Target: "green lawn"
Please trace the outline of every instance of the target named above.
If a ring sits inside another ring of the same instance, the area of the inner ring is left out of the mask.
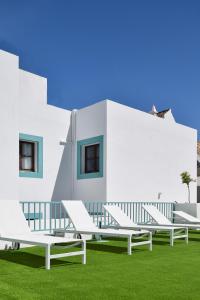
[[[191,232],[189,242],[187,246],[183,240],[176,241],[174,247],[169,246],[168,239],[165,234],[158,234],[154,237],[153,252],[148,251],[146,246],[139,247],[133,251],[132,257],[126,254],[126,241],[122,240],[111,240],[108,242],[87,242],[87,265],[81,265],[81,257],[72,257],[52,261],[52,267],[50,271],[44,270],[44,249],[37,247],[28,248],[17,251],[0,251],[0,299],[67,299],[143,299],[147,300],[152,299],[192,299],[190,300],[200,299],[200,232]]]

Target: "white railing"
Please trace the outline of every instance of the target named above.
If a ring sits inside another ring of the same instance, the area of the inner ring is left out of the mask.
[[[174,209],[174,202],[105,202],[91,202],[85,201],[84,203],[89,213],[93,219],[97,226],[104,226],[109,225],[112,221],[111,217],[104,211],[103,206],[104,204],[111,205],[116,205],[120,207],[135,223],[139,223],[143,224],[151,221],[150,217],[146,211],[142,207],[142,205],[153,205],[157,207],[167,218],[173,221],[173,216],[172,212]],[[69,223],[69,219],[63,207],[61,202],[32,202],[24,201],[21,202],[23,211],[31,229],[34,231],[51,231],[55,229],[59,229],[67,227]]]

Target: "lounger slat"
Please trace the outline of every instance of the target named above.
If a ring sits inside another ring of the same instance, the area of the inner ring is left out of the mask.
[[[173,211],[173,215],[174,214],[180,217],[186,221],[192,223],[196,224],[200,224],[200,219],[189,214],[185,212],[181,211]]]

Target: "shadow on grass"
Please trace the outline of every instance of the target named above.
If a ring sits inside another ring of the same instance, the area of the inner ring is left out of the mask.
[[[170,236],[165,234],[158,233],[155,235],[153,235],[153,244],[164,245],[169,244],[170,240]],[[126,243],[127,245],[127,239],[121,238],[110,237],[105,239],[108,241],[122,241]],[[131,240],[135,242],[139,241],[139,238],[138,240],[134,239],[136,240]],[[113,246],[113,248],[117,247],[118,246]],[[141,241],[143,241],[142,238]],[[88,243],[86,244],[88,245]],[[88,246],[86,247],[88,248]],[[111,247],[110,245],[109,247]],[[103,241],[102,242],[103,244]],[[125,250],[125,247],[124,248]]]
[[[200,237],[200,230],[192,230],[194,231],[189,231],[189,234],[191,234],[194,235],[192,234],[199,235]]]
[[[164,246],[169,245],[169,239],[168,241],[164,240],[165,241],[161,240],[154,240],[153,238],[153,243],[152,241],[153,245],[163,245]]]
[[[123,253],[127,252],[125,247],[124,247],[109,245],[101,243],[96,242],[94,243],[87,243],[87,249],[98,251],[105,252],[110,252],[118,254],[125,254]]]
[[[155,235],[157,236],[153,235],[153,240],[157,239],[155,240],[160,239],[164,241],[169,241],[170,237],[168,234],[168,236],[166,235],[167,236],[161,235]]]
[[[192,241],[196,242],[200,242],[200,235],[197,239],[197,237],[190,237],[189,235],[189,242]]]
[[[127,243],[127,238],[117,237],[111,237],[103,236],[102,239],[102,243],[103,241],[103,240],[108,241],[121,241]],[[132,236],[132,241],[136,241],[138,240],[139,242],[139,237],[138,239],[133,237]],[[143,239],[143,241],[147,239],[141,237],[140,240],[142,241]],[[95,241],[94,239],[93,241]]]
[[[89,242],[87,244],[87,249],[92,250],[103,252],[106,252],[118,254],[127,254],[127,243],[125,247],[119,246],[118,245],[114,246],[109,244],[100,243],[96,242],[95,243]],[[149,250],[147,248],[148,246],[146,245],[144,245],[144,247],[146,246],[146,248],[141,248],[142,247],[137,248],[133,247],[132,250],[132,251],[137,252]]]
[[[26,253],[28,252],[23,252],[15,250],[14,251],[10,250],[8,251],[0,251],[0,258],[1,260],[5,260],[9,262],[26,266],[34,268],[40,268],[45,269],[45,256],[41,256],[36,254]],[[57,259],[52,259],[51,262],[51,267],[56,267],[60,266],[69,265],[80,264],[77,262],[73,262],[65,261]]]

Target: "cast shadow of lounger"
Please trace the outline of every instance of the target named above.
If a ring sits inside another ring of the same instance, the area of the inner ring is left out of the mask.
[[[109,244],[103,244],[103,242],[97,243],[99,242],[91,243],[93,242],[88,242],[87,245],[87,249],[89,250],[93,250],[101,252],[106,252],[118,254],[127,254],[127,246],[122,247],[117,245],[115,246]],[[132,248],[132,252],[145,251],[146,249],[142,247],[137,248],[133,247],[135,248]]]
[[[200,236],[198,237],[195,236],[194,238],[194,236],[192,237],[189,236],[189,243],[191,241],[196,242],[200,242]]]
[[[5,261],[5,260],[9,262],[26,266],[33,268],[38,268],[45,269],[45,256],[41,256],[36,254],[33,254],[16,250],[2,251],[4,250],[0,251],[0,259]],[[51,261],[51,267],[55,267],[67,265],[73,265],[80,264],[77,262],[70,262],[65,260],[53,259]]]

